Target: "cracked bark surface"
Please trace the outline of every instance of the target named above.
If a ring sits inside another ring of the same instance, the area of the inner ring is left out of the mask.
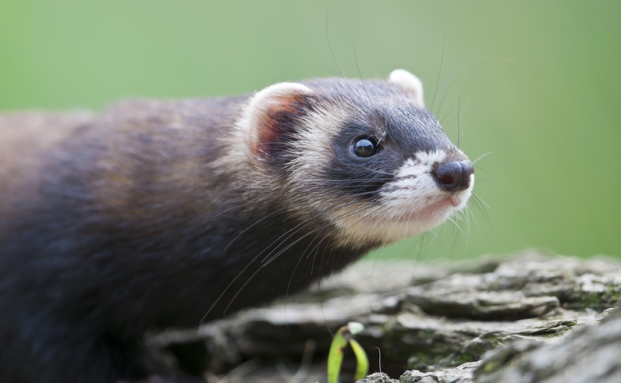
[[[398,261],[358,263],[341,275],[324,281],[308,292],[264,308],[252,309],[225,320],[203,326],[197,331],[175,330],[151,336],[147,341],[185,371],[201,375],[214,382],[223,377],[230,382],[325,381],[325,360],[333,332],[350,320],[365,324],[366,330],[356,338],[366,350],[371,363],[371,371],[380,371],[377,347],[381,350],[381,370],[388,375],[370,375],[365,382],[391,382],[389,376],[400,382],[464,383],[469,382],[621,382],[621,313],[610,314],[621,296],[621,263],[610,259],[583,259],[542,255],[531,251],[503,259],[488,259],[462,264],[421,264]],[[353,371],[353,358],[347,358],[343,371]],[[342,381],[353,381],[345,374]]]

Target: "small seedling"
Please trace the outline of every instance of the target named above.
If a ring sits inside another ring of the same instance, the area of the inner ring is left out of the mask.
[[[343,358],[344,350],[348,343],[350,344],[357,360],[357,366],[354,378],[357,380],[365,378],[368,372],[368,359],[364,350],[358,342],[352,338],[354,335],[360,333],[364,328],[363,324],[356,322],[349,322],[348,324],[340,328],[335,335],[330,348],[328,359],[328,383],[338,383],[339,376]]]

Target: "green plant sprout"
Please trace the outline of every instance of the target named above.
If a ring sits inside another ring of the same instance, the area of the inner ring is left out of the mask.
[[[352,338],[354,335],[360,333],[364,328],[363,324],[356,322],[349,322],[348,324],[340,328],[335,335],[330,348],[328,359],[328,368],[327,373],[328,379],[328,383],[338,383],[339,376],[345,348],[348,342],[350,344],[357,360],[357,365],[354,378],[357,380],[365,378],[368,372],[368,358],[364,350],[358,342]]]

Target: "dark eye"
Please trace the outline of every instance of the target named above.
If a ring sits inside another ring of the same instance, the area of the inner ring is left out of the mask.
[[[362,157],[369,157],[374,155],[378,152],[378,148],[376,143],[370,139],[363,138],[357,140],[353,145],[353,151],[357,156]]]

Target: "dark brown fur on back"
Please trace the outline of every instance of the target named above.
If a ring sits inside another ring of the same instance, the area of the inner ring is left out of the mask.
[[[217,99],[169,101],[128,101],[97,114],[18,113],[0,116],[0,383],[109,383],[169,374],[151,362],[142,342],[146,330],[190,326],[300,290],[320,278],[345,267],[371,248],[431,229],[466,204],[472,188],[473,170],[465,155],[451,144],[434,116],[423,108],[421,82],[408,72],[397,70],[386,80],[319,79],[301,83],[278,83],[254,95]],[[358,152],[357,145],[375,148],[370,153]],[[435,170],[427,161],[439,161]]]
[[[196,326],[209,310],[206,320],[301,289],[327,270],[321,266],[331,257],[330,271],[341,269],[365,250],[347,251],[332,249],[329,240],[313,242],[319,233],[313,225],[301,226],[294,237],[282,237],[282,233],[299,224],[270,199],[232,185],[246,182],[242,174],[215,168],[213,162],[227,150],[223,138],[229,137],[246,97],[215,100],[169,101],[130,101],[113,107],[97,116],[89,114],[13,114],[0,117],[0,207],[0,359],[0,382],[112,382],[122,378],[141,378],[156,370],[146,362],[141,345],[143,331],[171,326]],[[315,275],[294,271],[316,269]],[[270,263],[269,275],[263,270]],[[307,257],[310,248],[314,256]]]

